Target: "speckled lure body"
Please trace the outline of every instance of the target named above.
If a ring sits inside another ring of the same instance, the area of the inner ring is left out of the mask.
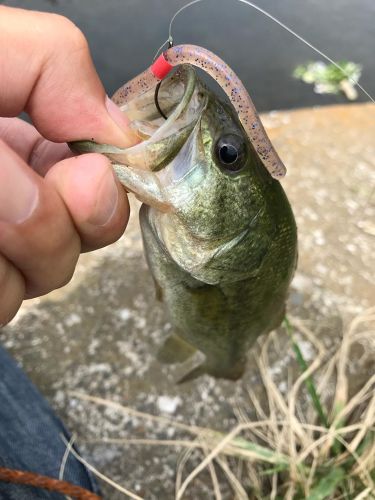
[[[262,160],[264,165],[274,178],[280,178],[285,176],[286,170],[277,153],[274,149],[267,135],[252,101],[241,81],[231,68],[221,59],[210,51],[202,47],[191,45],[181,45],[170,48],[164,52],[153,65],[122,87],[114,94],[113,99],[116,104],[122,105],[140,93],[152,87],[160,80],[174,67],[181,64],[190,64],[199,68],[206,72],[219,84],[230,99],[232,104],[238,115],[239,119],[255,150]]]
[[[133,84],[128,86],[135,94],[130,97],[124,86],[115,95],[115,100],[131,118],[143,142],[126,150],[89,142],[75,143],[74,150],[103,152],[109,156],[122,183],[144,203],[139,212],[146,256],[157,288],[157,295],[166,306],[175,331],[160,352],[160,359],[166,362],[182,362],[198,349],[205,355],[205,361],[181,379],[185,381],[206,373],[215,377],[236,380],[242,376],[246,363],[246,353],[257,338],[277,327],[283,319],[288,288],[296,266],[297,252],[296,226],[290,205],[280,184],[265,167],[253,142],[230,104],[223,103],[198,78],[190,65],[184,64],[177,73],[163,81],[159,94],[160,104],[168,116],[167,122],[160,118],[154,105],[153,92],[145,90],[140,99]]]

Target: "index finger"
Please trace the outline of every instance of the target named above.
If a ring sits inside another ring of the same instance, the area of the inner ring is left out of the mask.
[[[0,6],[0,115],[8,117],[19,115],[23,109],[29,113],[35,126],[43,136],[52,141],[59,142],[88,139],[125,147],[136,142],[134,135],[128,128],[128,120],[114,104],[107,97],[93,64],[86,39],[80,30],[67,18],[57,15]]]

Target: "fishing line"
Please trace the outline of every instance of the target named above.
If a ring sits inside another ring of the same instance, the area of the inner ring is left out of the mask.
[[[250,141],[263,164],[273,178],[279,179],[285,176],[286,168],[275,150],[266,132],[257,112],[253,102],[242,82],[231,68],[219,57],[210,51],[202,47],[186,44],[173,46],[172,28],[174,20],[183,10],[203,0],[194,0],[182,7],[173,16],[169,25],[169,35],[167,41],[169,48],[161,53],[148,68],[118,89],[111,99],[122,108],[136,96],[154,88],[155,92],[154,97],[155,104],[161,116],[168,118],[159,107],[158,96],[161,82],[177,65],[188,64],[198,67],[213,78],[221,87],[230,100]],[[239,0],[258,11],[278,24],[284,29],[321,55],[339,69],[351,81],[359,88],[375,103],[374,99],[335,62],[270,14],[248,0]],[[165,45],[164,42],[160,49]]]
[[[170,36],[169,35],[168,39],[163,42],[158,49],[155,54],[153,58],[153,61],[155,61],[158,56],[164,47],[164,46],[168,45],[168,49],[169,48],[173,46],[173,38]]]
[[[344,74],[348,80],[361,90],[374,104],[375,100],[366,89],[348,74],[341,66],[311,43],[304,38],[267,11],[252,2],[248,0],[235,0],[241,3],[245,4],[254,9],[275,23],[283,29],[299,40],[322,57],[327,61],[332,64]],[[202,2],[206,0],[193,0],[180,8],[173,16],[170,21],[169,28],[169,34],[168,38],[159,49],[155,57],[155,59],[159,52],[166,43],[173,44],[173,40],[172,29],[174,21],[181,12],[197,3]]]

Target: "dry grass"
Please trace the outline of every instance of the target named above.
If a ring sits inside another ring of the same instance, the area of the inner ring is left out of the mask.
[[[193,439],[165,440],[131,439],[127,440],[109,439],[102,441],[129,444],[183,447],[184,451],[178,460],[176,474],[176,500],[183,499],[193,481],[206,468],[211,476],[213,494],[217,500],[222,499],[218,471],[226,477],[237,500],[250,499],[308,499],[312,500],[329,499],[356,499],[375,498],[375,373],[370,374],[368,379],[355,395],[349,396],[349,369],[354,345],[361,344],[375,350],[375,307],[354,319],[344,333],[340,347],[333,356],[327,352],[323,345],[301,320],[294,318],[289,320],[293,330],[313,347],[315,354],[313,362],[295,378],[288,381],[288,391],[282,393],[270,373],[270,353],[277,343],[275,334],[270,335],[259,344],[260,355],[256,357],[263,385],[267,395],[267,408],[262,404],[250,387],[249,398],[258,418],[250,422],[243,409],[235,408],[239,423],[226,434],[210,429],[182,424],[169,418],[146,414],[107,400],[79,393],[71,394],[76,398],[116,409],[121,412],[174,427],[190,434]],[[201,451],[202,460],[189,474],[185,472],[192,452],[197,449]]]

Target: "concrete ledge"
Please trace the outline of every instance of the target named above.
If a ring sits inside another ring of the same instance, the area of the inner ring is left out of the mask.
[[[251,362],[243,380],[236,384],[204,378],[186,386],[176,387],[173,382],[182,372],[181,367],[163,367],[154,359],[157,348],[171,328],[161,305],[155,301],[153,285],[144,260],[136,213],[137,205],[133,203],[133,213],[126,235],[111,247],[81,257],[75,277],[70,285],[45,297],[26,303],[16,320],[1,331],[2,341],[51,401],[68,426],[85,438],[116,437],[166,437],[155,425],[145,428],[137,418],[121,416],[111,411],[102,412],[69,396],[68,391],[76,390],[122,402],[131,407],[154,413],[165,413],[192,423],[229,429],[235,420],[234,407],[248,405],[246,386],[256,387],[257,381]],[[275,146],[288,168],[288,174],[283,182],[295,213],[299,229],[299,266],[292,288],[289,306],[291,313],[302,318],[333,351],[340,338],[343,323],[373,303],[374,296],[373,279],[375,256],[372,245],[375,232],[374,215],[375,145],[375,105],[346,105],[270,113],[262,117]],[[157,498],[169,498],[173,489],[175,456],[171,458],[169,449],[129,447],[125,453],[116,446],[87,444],[85,450],[98,468],[120,482],[125,478],[130,489],[145,488]],[[292,365],[292,356],[285,340],[285,348],[272,359],[272,369],[282,377],[287,367]],[[374,364],[375,353],[368,348],[363,362],[362,381]],[[117,499],[112,492],[108,498]]]

